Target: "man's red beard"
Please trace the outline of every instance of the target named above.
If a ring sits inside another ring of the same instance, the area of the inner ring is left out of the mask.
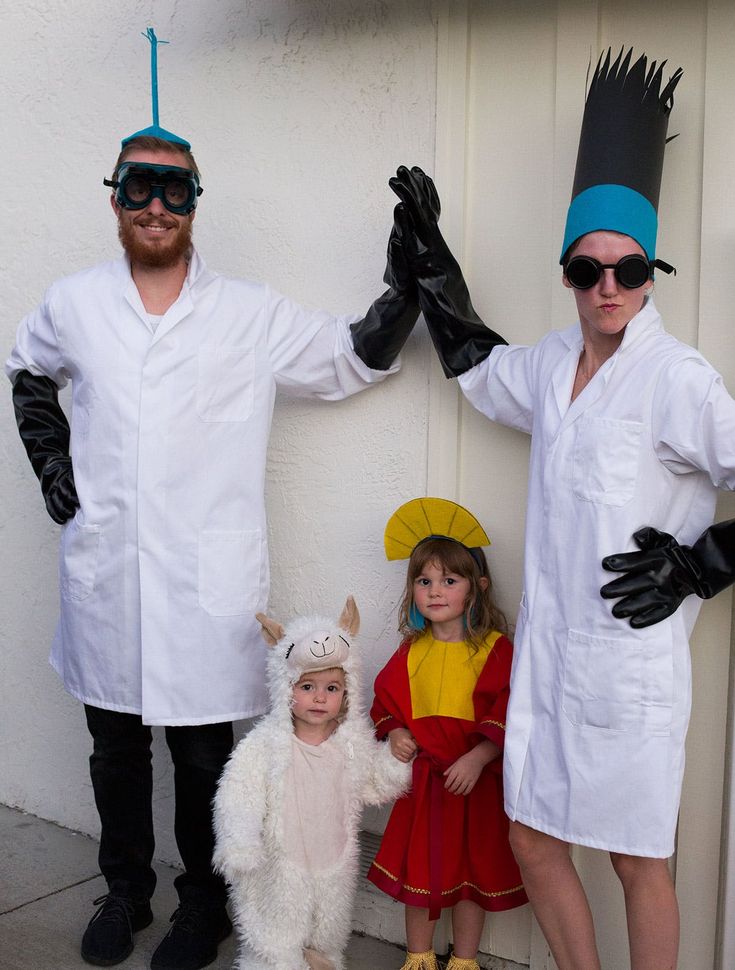
[[[133,222],[123,216],[118,218],[118,235],[121,243],[132,264],[136,264],[150,268],[170,268],[176,265],[187,256],[192,244],[192,220],[178,221],[176,230],[166,234],[167,238],[162,245],[155,242],[147,243],[140,240],[136,234]]]

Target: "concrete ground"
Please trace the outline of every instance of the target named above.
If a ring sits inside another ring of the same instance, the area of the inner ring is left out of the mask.
[[[93,840],[21,812],[0,805],[0,970],[82,970],[90,967],[81,958],[79,950],[82,933],[95,910],[92,901],[106,892],[106,885],[97,870],[97,843]],[[154,923],[136,935],[135,952],[120,966],[125,970],[147,970],[152,952],[168,930],[170,916],[178,904],[173,885],[176,870],[158,865],[158,886],[153,901]],[[354,935],[349,946],[346,963],[347,970],[400,970],[404,957],[401,948],[367,937]],[[234,935],[220,945],[218,960],[209,966],[214,970],[230,970],[236,953]]]

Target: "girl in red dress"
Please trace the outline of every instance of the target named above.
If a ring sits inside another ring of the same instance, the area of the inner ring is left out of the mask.
[[[502,756],[512,654],[505,618],[493,601],[491,579],[482,546],[490,542],[476,519],[466,510],[442,499],[417,499],[399,508],[386,528],[386,550],[389,558],[409,558],[405,595],[400,610],[399,628],[405,640],[375,679],[375,701],[371,711],[379,739],[387,737],[394,755],[405,763],[413,759],[412,790],[395,804],[368,878],[379,888],[404,903],[408,954],[403,970],[438,970],[432,946],[434,929],[442,908],[452,908],[453,954],[447,970],[479,970],[476,957],[487,911],[507,910],[528,902],[508,840],[508,822],[503,809]]]

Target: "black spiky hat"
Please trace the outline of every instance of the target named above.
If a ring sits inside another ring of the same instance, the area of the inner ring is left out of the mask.
[[[669,115],[673,104],[673,93],[683,72],[678,68],[661,90],[665,60],[659,65],[653,60],[648,68],[645,53],[631,66],[632,48],[623,56],[623,48],[611,65],[611,49],[601,55],[591,81],[586,99],[571,201],[568,212],[561,261],[571,245],[585,233],[605,229],[621,232],[634,238],[647,253],[649,260],[654,261],[658,219],[657,213]]]

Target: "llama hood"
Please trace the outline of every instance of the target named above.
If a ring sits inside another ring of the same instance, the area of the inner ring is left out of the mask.
[[[333,618],[317,615],[294,618],[284,629],[283,634],[274,646],[270,647],[267,663],[267,680],[271,703],[270,712],[265,716],[290,734],[292,730],[291,707],[293,686],[305,672],[339,667],[344,670],[347,696],[346,712],[340,717],[340,728],[359,721],[364,723],[365,714],[361,707],[358,647],[356,648],[357,635],[344,628]]]

